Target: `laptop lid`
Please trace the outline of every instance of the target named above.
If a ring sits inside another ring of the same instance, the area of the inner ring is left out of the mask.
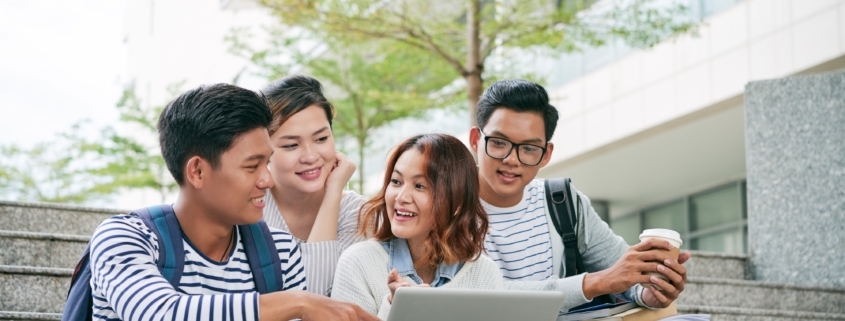
[[[452,320],[471,321],[475,320],[484,321],[555,321],[564,300],[564,294],[559,292],[457,289],[404,287],[398,289],[395,295],[387,321],[445,321]]]

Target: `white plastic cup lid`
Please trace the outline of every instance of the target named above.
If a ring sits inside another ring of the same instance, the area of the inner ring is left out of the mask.
[[[680,248],[683,243],[679,233],[673,230],[665,229],[646,229],[640,234],[639,238],[641,241],[647,238],[656,237],[674,241],[672,245]],[[673,244],[677,241],[677,245]]]

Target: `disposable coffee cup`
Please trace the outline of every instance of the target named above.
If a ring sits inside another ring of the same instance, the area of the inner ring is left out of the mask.
[[[676,260],[678,259],[680,252],[680,247],[683,243],[678,232],[667,229],[648,229],[643,231],[639,237],[640,241],[643,242],[649,239],[655,239],[664,240],[670,243],[673,247],[669,252],[671,257]],[[656,272],[643,272],[647,275],[653,275],[669,282],[671,282],[667,277],[660,273]],[[640,283],[644,287],[650,287],[653,285],[659,290],[663,289],[652,283]],[[659,263],[663,265],[663,262]]]

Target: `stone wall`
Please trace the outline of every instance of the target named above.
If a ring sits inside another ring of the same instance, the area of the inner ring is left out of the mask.
[[[745,96],[746,124],[746,151],[748,194],[748,217],[750,264],[756,280],[804,285],[845,287],[845,72],[839,72],[754,82],[747,85]]]

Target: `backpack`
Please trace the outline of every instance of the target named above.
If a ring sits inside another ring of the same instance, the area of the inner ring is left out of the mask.
[[[149,229],[155,234],[158,240],[159,258],[157,265],[162,274],[174,288],[178,289],[184,267],[185,260],[181,229],[171,205],[158,205],[136,210],[131,213],[138,215]],[[281,264],[271,233],[264,220],[254,224],[237,226],[241,237],[257,291],[262,294],[279,291],[284,288]],[[92,290],[90,284],[91,277],[90,260],[90,254],[91,244],[89,243],[74,270],[70,285],[67,302],[62,313],[62,321],[85,321],[92,320],[93,310]]]
[[[554,178],[545,180],[545,194],[553,225],[563,241],[564,249],[563,258],[564,256],[565,272],[564,277],[570,277],[585,272],[581,255],[577,245],[578,241],[577,232],[575,226],[578,221],[575,202],[570,196],[572,195],[571,180],[568,178]],[[617,297],[610,295],[602,295],[583,305],[569,309],[574,310],[596,305],[607,303],[617,303]],[[580,197],[577,202],[580,204]]]

